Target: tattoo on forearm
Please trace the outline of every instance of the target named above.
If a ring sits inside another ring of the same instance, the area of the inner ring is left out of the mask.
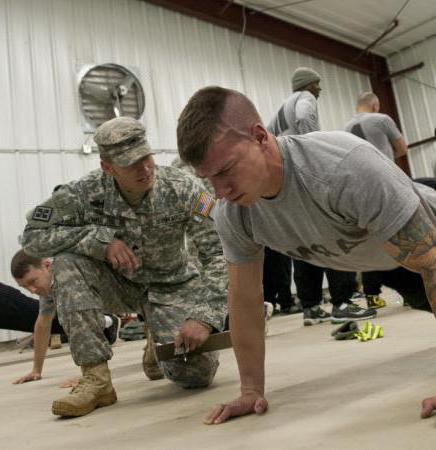
[[[436,315],[436,228],[431,219],[425,210],[421,205],[406,225],[395,235],[388,241],[395,246],[398,252],[394,257],[398,262],[408,267],[421,273],[429,302],[435,315]]]
[[[436,244],[436,229],[428,215],[422,206],[419,206],[415,213],[406,225],[389,240],[390,243],[397,247],[400,253],[396,256],[396,260],[403,264],[410,255],[412,255],[417,258],[423,256],[431,250],[435,248]]]

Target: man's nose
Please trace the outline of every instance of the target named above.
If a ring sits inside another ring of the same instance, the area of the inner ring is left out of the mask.
[[[149,172],[151,168],[146,160],[140,162],[140,169],[146,171],[147,173]]]

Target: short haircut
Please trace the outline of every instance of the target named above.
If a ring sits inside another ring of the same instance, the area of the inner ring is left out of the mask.
[[[23,249],[21,249],[14,255],[11,261],[11,272],[12,276],[16,279],[22,279],[29,271],[33,267],[37,268],[41,267],[43,259],[31,256],[25,253]]]
[[[177,140],[180,157],[183,161],[193,166],[197,166],[202,163],[213,140],[221,129],[230,127],[242,135],[249,132],[250,126],[255,122],[262,122],[260,117],[252,102],[245,96],[237,91],[216,86],[211,86],[199,90],[192,96],[183,110],[178,120],[177,133]]]
[[[357,105],[358,107],[368,105],[366,106],[371,106],[375,101],[379,101],[377,95],[372,92],[365,92],[361,94],[360,94],[357,101]]]

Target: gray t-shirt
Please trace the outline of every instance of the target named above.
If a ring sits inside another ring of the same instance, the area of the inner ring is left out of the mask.
[[[286,136],[276,139],[284,160],[284,183],[280,192],[274,199],[261,199],[250,207],[243,207],[227,201],[219,201],[215,213],[216,227],[221,238],[226,259],[233,263],[242,263],[262,257],[264,245],[294,258],[305,260],[318,266],[351,271],[385,270],[397,267],[398,263],[382,250],[382,244],[403,227],[415,212],[420,201],[414,190],[413,182],[393,163],[367,142],[348,133],[335,131],[331,132],[316,132],[301,136]]]
[[[368,141],[372,144],[390,159],[394,161],[394,153],[392,145],[392,141],[399,139],[401,137],[401,133],[398,129],[394,121],[387,115],[379,113],[358,113],[345,125],[345,131],[349,132]]]
[[[277,113],[273,118],[267,127],[270,132],[276,136],[291,135],[299,135],[320,130],[316,97],[308,91],[299,91],[294,93],[288,97]]]

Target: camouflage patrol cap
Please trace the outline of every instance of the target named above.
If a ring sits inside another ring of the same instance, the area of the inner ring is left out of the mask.
[[[153,153],[149,144],[146,138],[146,131],[143,125],[138,121],[130,117],[117,117],[106,122],[98,127],[94,136],[94,140],[98,146],[101,158],[109,161],[121,167],[126,167],[131,165],[143,158]]]

